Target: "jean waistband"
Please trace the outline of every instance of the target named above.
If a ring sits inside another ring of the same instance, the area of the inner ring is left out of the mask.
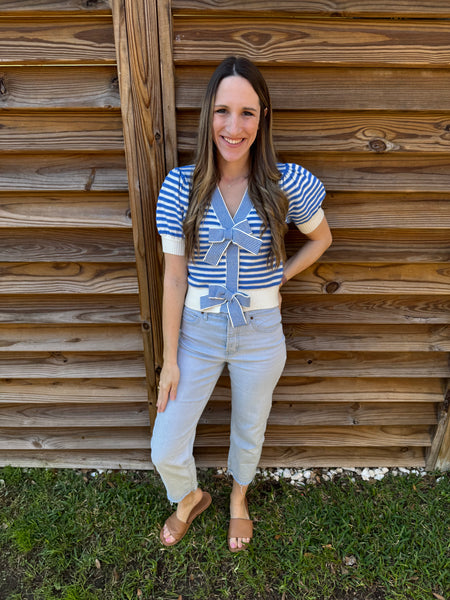
[[[277,307],[279,304],[279,299],[278,295],[279,289],[279,285],[267,287],[268,288],[247,289],[242,291],[250,297],[250,305],[247,307],[243,307],[243,311],[266,309]],[[189,285],[188,288],[185,300],[185,306],[194,310],[216,313],[220,312],[220,306],[214,306],[203,310],[200,306],[200,297],[204,296],[208,294],[208,287],[196,287]]]

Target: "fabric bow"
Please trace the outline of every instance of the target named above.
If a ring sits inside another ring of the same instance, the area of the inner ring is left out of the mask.
[[[200,297],[200,305],[201,309],[205,309],[226,304],[227,311],[233,327],[245,325],[247,324],[243,309],[243,307],[249,308],[250,304],[250,296],[242,292],[230,292],[224,285],[218,284],[212,284],[209,286],[208,295]]]
[[[217,265],[231,242],[255,255],[259,252],[262,242],[262,240],[253,235],[251,228],[247,220],[242,220],[229,229],[222,227],[211,227],[209,230],[209,241],[211,245],[203,261],[212,265]]]

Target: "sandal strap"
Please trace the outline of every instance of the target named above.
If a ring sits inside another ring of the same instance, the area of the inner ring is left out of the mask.
[[[253,538],[253,521],[250,519],[234,518],[230,519],[228,534],[228,538]]]
[[[178,519],[176,513],[173,513],[166,521],[166,525],[172,537],[177,540],[183,537],[190,525]]]

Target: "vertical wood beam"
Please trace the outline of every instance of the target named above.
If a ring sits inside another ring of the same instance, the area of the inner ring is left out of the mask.
[[[449,415],[450,393],[450,381],[447,381],[443,405],[442,406],[442,414],[441,433],[439,443],[439,453],[435,464],[433,467],[443,471],[447,471],[450,470],[450,420]],[[439,424],[438,429],[437,433],[439,433]]]
[[[162,362],[161,304],[162,290],[162,255],[155,225],[155,215],[158,193],[166,172],[163,138],[163,124],[157,0],[112,0],[112,6],[126,156],[135,250],[140,292],[140,305],[150,408],[150,420],[152,425],[156,414],[156,388],[157,374]]]

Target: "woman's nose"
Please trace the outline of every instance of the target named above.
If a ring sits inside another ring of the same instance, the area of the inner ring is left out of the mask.
[[[239,117],[240,116],[231,114],[228,121],[228,130],[230,134],[234,134],[240,131],[240,122]]]

